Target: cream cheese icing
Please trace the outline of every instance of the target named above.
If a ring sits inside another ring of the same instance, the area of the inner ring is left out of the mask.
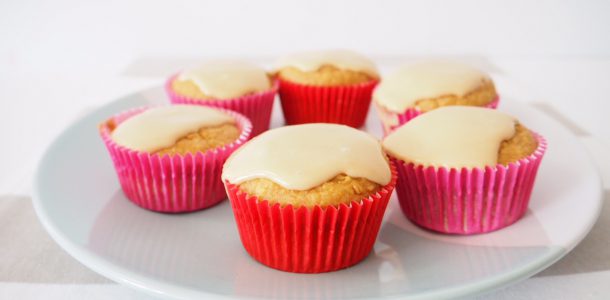
[[[373,99],[388,110],[400,113],[413,106],[420,100],[446,95],[452,95],[463,96],[481,86],[483,82],[492,80],[486,74],[474,68],[464,64],[454,62],[440,61],[426,61],[402,67],[392,74],[383,78],[373,93]]]
[[[326,50],[322,51],[314,51],[297,53],[283,57],[276,62],[276,69],[280,69],[286,67],[293,67],[305,72],[314,71],[325,65],[330,65],[340,69],[344,69],[363,72],[373,77],[378,77],[378,70],[374,63],[369,59],[355,52],[347,50]]]
[[[268,131],[251,140],[231,155],[223,167],[222,179],[237,184],[256,178],[266,178],[288,189],[299,190],[307,190],[315,187],[343,173],[352,177],[365,178],[384,186],[391,181],[391,171],[380,144],[375,138],[364,132],[343,125],[314,123],[302,125],[287,126]]]
[[[127,148],[139,151],[153,152],[174,145],[178,139],[198,130],[203,127],[214,126],[226,123],[235,123],[235,121],[230,115],[215,109],[203,106],[189,105],[174,105],[172,106],[164,106],[151,108],[128,119],[117,126],[113,131],[111,137],[117,144]]]
[[[253,64],[247,62],[235,60],[219,60],[205,63],[197,68],[185,70],[178,75],[177,80],[184,81],[190,80],[195,83],[204,94],[215,98],[224,99],[240,97],[246,94],[254,92],[261,92],[269,89],[271,84],[265,70]]]
[[[450,106],[437,109],[417,117],[394,131],[383,140],[383,147],[389,154],[406,162],[412,162],[418,165],[442,167],[476,167],[495,166],[498,161],[498,154],[502,141],[509,139],[515,134],[515,127],[516,121],[513,117],[493,109],[464,106]]]

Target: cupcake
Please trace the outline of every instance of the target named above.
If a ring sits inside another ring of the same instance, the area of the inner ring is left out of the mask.
[[[262,68],[247,62],[228,60],[219,60],[206,63],[197,68],[185,70],[169,78],[166,84],[166,91],[172,103],[203,105],[224,108],[238,112],[249,118],[253,125],[253,137],[269,129],[274,100],[277,90],[277,85]]]
[[[525,214],[529,201],[538,168],[546,148],[546,141],[539,135],[526,128],[513,117],[492,109],[462,106],[451,106],[437,109],[416,118],[397,129],[383,140],[383,148],[390,156],[398,171],[397,195],[402,210],[408,219],[419,226],[438,232],[456,234],[470,234],[490,232],[507,226],[515,222]]]
[[[400,68],[394,73],[384,78],[376,88],[373,94],[373,98],[383,125],[383,129],[387,133],[417,116],[440,107],[456,105],[496,108],[499,99],[493,82],[488,75],[470,66],[454,62],[440,61],[426,61]]]
[[[372,61],[352,51],[336,50],[332,51],[320,51],[300,53],[284,57],[276,63],[276,77],[279,82],[279,93],[286,124],[319,123],[317,122],[342,124],[357,128],[364,124],[369,109],[372,91],[379,79],[376,67]]]
[[[226,197],[221,178],[222,166],[230,154],[249,138],[251,130],[251,124],[248,119],[235,112],[207,107],[191,105],[176,105],[134,109],[114,116],[99,126],[99,131],[112,159],[123,191],[127,198],[137,205],[153,211],[177,213],[199,210],[212,206]]]
[[[389,199],[395,185],[396,175],[378,141],[368,134],[346,126],[331,124],[307,124],[278,128],[262,134],[249,142],[233,154],[224,166],[222,177],[232,206],[241,240],[247,252],[260,263],[279,270],[302,273],[316,273],[333,271],[351,266],[364,259],[372,249]]]

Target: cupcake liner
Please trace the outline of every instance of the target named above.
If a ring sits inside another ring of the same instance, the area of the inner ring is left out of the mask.
[[[499,164],[495,167],[450,169],[443,167],[438,168],[418,166],[394,158],[390,159],[395,163],[398,173],[397,194],[401,209],[406,217],[415,224],[424,228],[443,233],[458,234],[475,234],[489,232],[503,228],[515,222],[523,216],[527,209],[538,168],[547,147],[547,143],[543,137],[534,133],[538,142],[538,146],[534,153],[527,157],[506,166]]]
[[[308,123],[331,123],[342,124],[357,128],[361,127],[364,123],[368,113],[373,89],[379,81],[375,80],[361,84],[341,86],[316,86],[299,84],[279,79],[279,90],[280,98],[286,123],[290,125]]]
[[[389,200],[395,185],[397,177],[395,167],[391,165],[392,171],[392,180],[377,193],[359,201],[353,201],[348,205],[342,204],[337,207],[333,206],[324,207],[316,206],[311,208],[287,206],[282,207],[278,204],[270,204],[269,201],[245,194],[235,185],[225,180],[225,184],[233,210],[242,243],[247,252],[255,259],[266,266],[284,271],[300,273],[317,273],[333,271],[349,267],[363,260],[372,250]]]
[[[221,179],[222,166],[229,155],[249,139],[252,126],[248,119],[237,113],[227,110],[219,109],[235,118],[241,133],[237,140],[225,146],[194,154],[178,155],[161,155],[128,149],[115,143],[111,137],[111,129],[108,121],[99,126],[99,132],[109,152],[119,179],[120,184],[126,197],[139,206],[153,211],[173,213],[194,211],[206,208],[218,203],[227,197]],[[116,125],[131,117],[148,109],[148,107],[141,107],[121,113],[111,118]]]
[[[422,114],[422,112],[417,108],[408,108],[405,112],[401,113],[397,113],[389,111],[383,107],[376,103],[375,102],[376,109],[381,120],[382,124],[382,128],[385,136],[391,132],[395,129],[408,122],[412,119]],[[493,109],[496,109],[499,103],[499,97],[496,97],[493,101],[484,106],[485,107]],[[390,120],[397,121],[399,124],[391,124],[382,120]]]
[[[238,112],[246,117],[251,121],[253,127],[252,134],[252,138],[269,129],[275,96],[278,90],[279,83],[276,80],[270,90],[240,97],[231,99],[201,99],[193,98],[177,94],[172,88],[172,83],[178,75],[171,76],[166,82],[165,87],[166,92],[170,98],[170,102],[174,104],[183,104],[202,105],[222,108]]]

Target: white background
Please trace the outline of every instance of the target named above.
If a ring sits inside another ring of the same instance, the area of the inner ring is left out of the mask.
[[[198,59],[223,56],[243,56],[266,64],[282,53],[319,48],[349,48],[369,55],[384,66],[384,71],[401,62],[424,56],[450,56],[469,61],[494,74],[499,74],[524,88],[509,92],[520,100],[543,105],[576,133],[589,137],[583,140],[591,150],[604,176],[606,189],[610,188],[610,160],[605,158],[610,148],[610,8],[610,1],[488,1],[480,0],[458,1],[419,0],[403,1],[193,1],[39,1],[0,0],[0,194],[28,194],[30,179],[39,156],[54,136],[78,116],[117,97],[161,82],[167,73]],[[508,298],[530,295],[564,296],[569,294],[545,293],[536,286],[558,291],[568,282],[605,289],[600,276],[588,274],[591,278],[552,277],[534,278],[503,295]],[[56,286],[46,291],[62,297],[66,290]],[[28,294],[35,291],[19,285],[11,290]],[[106,296],[122,295],[127,298],[130,294],[113,290]],[[576,289],[572,296],[585,296]]]

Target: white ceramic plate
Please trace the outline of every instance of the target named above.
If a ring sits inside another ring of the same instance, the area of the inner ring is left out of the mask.
[[[282,299],[402,299],[445,298],[476,294],[498,288],[530,276],[552,264],[573,248],[588,232],[597,218],[601,205],[601,188],[598,176],[584,149],[571,134],[558,123],[535,109],[509,99],[502,99],[500,109],[519,117],[522,122],[545,136],[550,146],[541,166],[528,213],[524,218],[508,228],[488,234],[466,237],[439,235],[416,228],[401,214],[396,199],[392,199],[373,253],[361,263],[351,268],[326,274],[292,274],[271,269],[257,263],[242,248],[228,201],[209,209],[191,214],[169,215],[150,212],[133,205],[122,194],[109,157],[97,133],[97,125],[111,115],[128,108],[167,101],[161,88],[155,88],[122,98],[89,114],[65,130],[48,149],[41,162],[36,176],[34,204],[41,221],[54,239],[71,255],[95,271],[111,279],[153,294],[174,298],[198,298],[211,295],[229,298]],[[375,112],[371,111],[365,130],[379,136],[381,131]],[[282,121],[280,108],[275,106],[273,127],[281,126]]]

